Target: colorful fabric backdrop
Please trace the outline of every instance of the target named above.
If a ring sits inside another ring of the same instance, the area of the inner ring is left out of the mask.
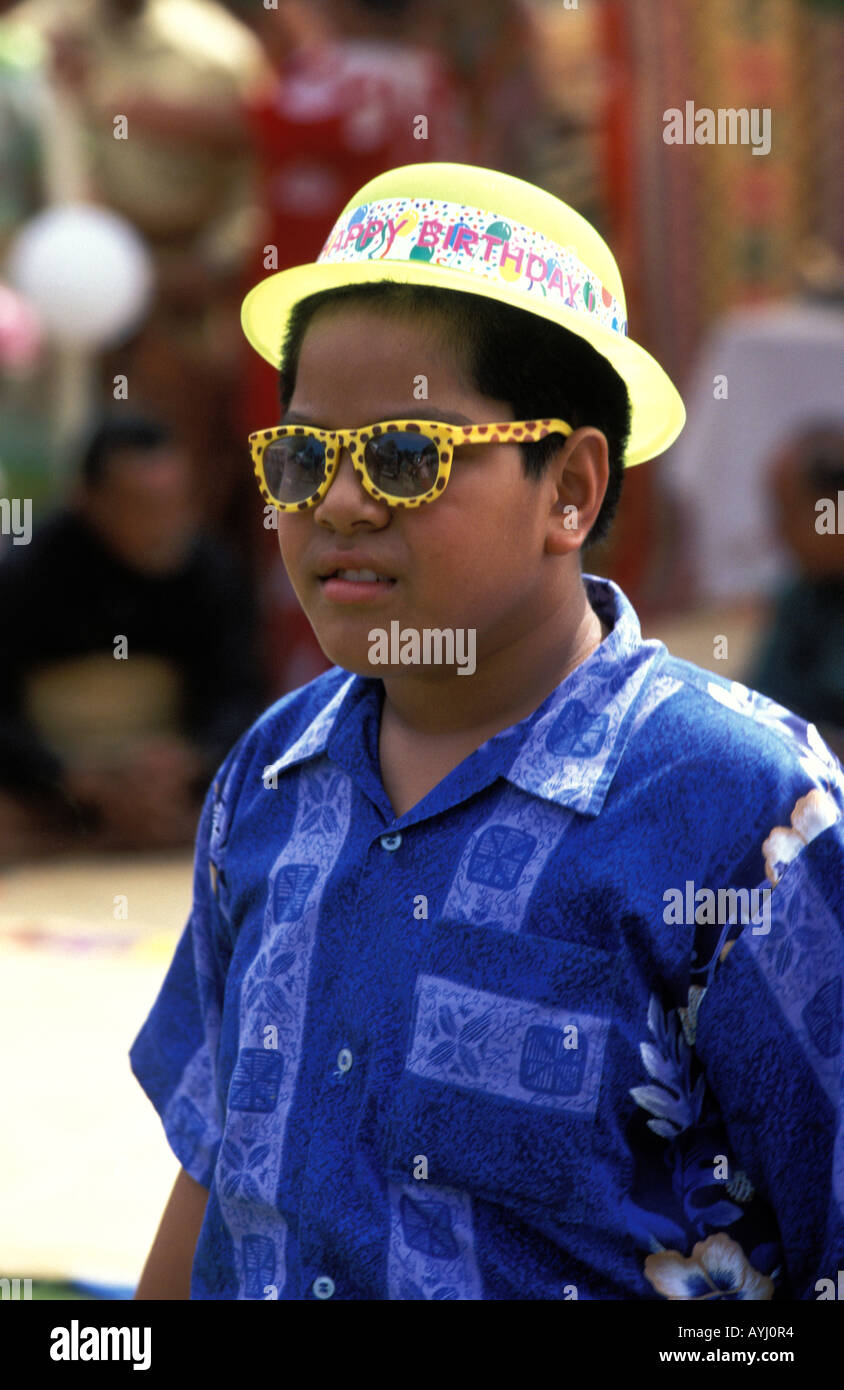
[[[610,114],[606,155],[609,231],[619,249],[632,331],[682,384],[706,328],[719,314],[738,305],[778,298],[794,290],[798,266],[808,241],[816,238],[844,257],[844,182],[840,175],[844,109],[844,8],[792,0],[675,0],[607,0],[604,30],[610,57]],[[755,155],[748,144],[669,145],[663,141],[664,113],[670,108],[684,109],[688,100],[698,109],[771,108],[771,152]]]
[[[695,357],[710,324],[729,308],[787,297],[799,287],[798,270],[811,240],[844,257],[844,182],[839,175],[844,119],[844,9],[840,3],[809,4],[804,0],[659,0],[605,0],[601,10],[601,42],[606,66],[603,156],[604,230],[618,258],[626,291],[631,335],[657,357],[685,394]],[[631,474],[607,563],[608,571],[643,603],[642,585],[656,545],[660,466]],[[685,107],[688,100],[699,110],[771,108],[771,151],[756,155],[749,144],[667,144],[663,138],[666,110]]]

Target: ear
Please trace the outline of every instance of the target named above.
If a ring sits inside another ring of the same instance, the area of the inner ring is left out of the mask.
[[[545,481],[549,492],[549,508],[546,553],[564,555],[580,550],[599,513],[607,488],[609,476],[608,446],[605,435],[594,427],[586,426],[575,430],[549,462]]]

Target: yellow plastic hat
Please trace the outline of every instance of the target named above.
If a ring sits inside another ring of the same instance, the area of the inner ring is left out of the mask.
[[[611,363],[627,385],[632,405],[632,428],[624,464],[629,467],[660,454],[674,442],[685,422],[685,408],[676,387],[652,356],[628,338],[625,297],[618,267],[606,243],[583,217],[552,194],[516,177],[471,165],[423,162],[390,170],[372,179],[346,204],[315,262],[269,275],[248,293],[242,305],[242,324],[247,339],[263,358],[279,367],[281,346],[291,310],[300,299],[319,291],[383,278],[486,296],[554,321],[586,340]]]

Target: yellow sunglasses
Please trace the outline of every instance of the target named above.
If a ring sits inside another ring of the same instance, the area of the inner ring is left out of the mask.
[[[326,494],[335,475],[342,448],[348,448],[355,471],[369,495],[392,506],[416,507],[433,500],[443,493],[450,475],[454,448],[465,444],[535,442],[551,433],[571,434],[572,426],[554,418],[463,426],[429,421],[396,420],[347,430],[329,431],[306,425],[283,425],[248,435],[255,473],[263,497],[282,512],[297,512],[316,506]]]

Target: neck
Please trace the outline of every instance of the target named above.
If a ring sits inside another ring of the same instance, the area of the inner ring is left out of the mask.
[[[554,606],[537,624],[500,647],[479,655],[474,674],[459,676],[457,667],[416,667],[408,674],[384,676],[385,697],[381,721],[396,732],[436,740],[438,744],[471,740],[479,743],[531,714],[561,682],[594,651],[608,631],[590,606],[579,575],[577,585],[567,602]]]

